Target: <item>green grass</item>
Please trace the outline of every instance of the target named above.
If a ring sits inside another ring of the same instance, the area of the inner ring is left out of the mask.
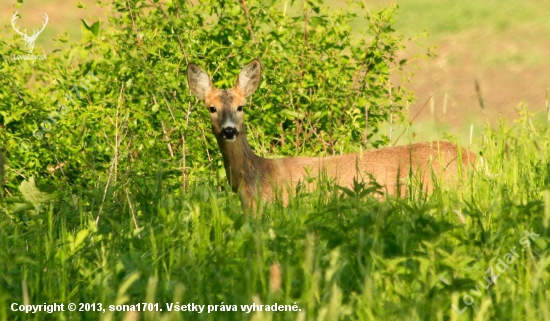
[[[397,3],[400,9],[396,18],[396,29],[409,36],[417,35],[427,29],[431,36],[430,41],[437,42],[449,36],[474,30],[485,29],[495,34],[506,34],[513,33],[518,29],[525,31],[537,32],[550,30],[550,23],[546,17],[545,12],[550,8],[550,4],[537,1],[528,1],[514,0],[510,1],[494,0],[479,2],[474,1],[458,2],[450,0],[435,1],[417,0],[390,1],[385,0],[376,0],[367,4],[371,9],[373,5],[386,6],[392,3]]]
[[[68,195],[58,195],[48,202],[38,202],[39,209],[16,210],[16,203],[0,202],[0,320],[137,320],[135,314],[119,312],[63,312],[30,314],[10,311],[11,304],[76,303],[101,303],[104,308],[116,304],[157,303],[164,311],[141,313],[139,320],[544,320],[550,320],[549,287],[550,273],[550,193],[548,189],[550,177],[548,126],[533,121],[525,114],[517,123],[486,130],[476,138],[471,148],[483,155],[484,160],[458,187],[440,185],[429,198],[413,191],[406,198],[378,201],[362,187],[343,193],[329,184],[315,191],[300,194],[285,208],[278,204],[268,206],[259,218],[243,217],[237,195],[230,192],[216,190],[214,182],[198,183],[185,195],[167,193],[159,177],[143,186],[134,185],[110,190],[97,227],[95,223],[102,200],[102,189],[81,192],[75,209]],[[166,303],[218,305],[218,313],[167,312]],[[241,304],[298,305],[300,312],[241,312]],[[485,289],[487,272],[491,268],[499,275],[497,283]],[[504,270],[499,260],[505,262],[514,247],[518,257]],[[526,246],[525,230],[540,234]],[[236,305],[238,312],[220,312],[221,305]],[[452,303],[460,310],[466,308],[461,315],[452,308]]]
[[[408,69],[415,74],[409,87],[419,96],[419,101],[411,106],[411,116],[415,114],[432,95],[439,101],[446,95],[453,99],[460,111],[450,109],[448,115],[440,117],[440,121],[448,123],[456,132],[464,126],[464,118],[474,114],[482,124],[487,120],[494,126],[501,115],[513,119],[513,109],[520,102],[525,102],[534,111],[541,111],[545,110],[544,99],[550,79],[546,61],[549,54],[549,47],[546,40],[550,30],[550,21],[546,13],[550,11],[550,3],[542,1],[499,0],[477,1],[459,1],[443,0],[437,1],[415,0],[376,0],[364,2],[371,11],[378,7],[385,7],[396,2],[399,6],[395,20],[395,30],[408,38],[420,34],[426,30],[429,36],[415,40],[422,46],[435,46],[438,57],[434,59],[416,61],[418,68]],[[479,111],[474,84],[475,79],[481,83],[487,106],[487,113],[482,115]],[[403,55],[410,58],[416,52],[422,52],[421,48],[411,44]],[[353,24],[354,30],[359,30],[365,27],[365,22],[358,19]],[[431,115],[425,112],[420,115],[419,120],[431,119]],[[343,6],[345,1],[335,0],[334,3]]]
[[[435,1],[417,0],[390,1],[385,0],[378,0],[367,3],[367,8],[371,10],[378,7],[385,7],[394,3],[400,5],[395,18],[395,29],[407,37],[412,37],[427,32],[430,37],[418,38],[419,43],[429,46],[449,46],[459,48],[466,48],[474,54],[476,64],[487,67],[502,67],[513,65],[517,67],[539,67],[544,66],[547,49],[543,40],[550,30],[550,22],[546,14],[550,9],[550,4],[538,1],[522,1],[518,0],[506,1],[499,0],[458,2],[450,0]],[[355,21],[353,25],[355,30],[360,30],[365,27],[363,21]],[[457,56],[458,64],[463,64],[461,57]],[[456,58],[451,54],[450,59]],[[344,5],[339,2],[334,3]]]

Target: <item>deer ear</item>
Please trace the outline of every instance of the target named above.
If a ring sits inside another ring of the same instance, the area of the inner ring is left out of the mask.
[[[259,59],[255,59],[244,67],[239,74],[236,82],[235,87],[239,89],[243,92],[245,96],[249,96],[256,90],[260,83],[261,77],[261,63]]]
[[[212,83],[208,74],[195,64],[191,63],[188,66],[187,71],[188,81],[191,92],[201,99],[205,99],[206,95],[213,89]]]

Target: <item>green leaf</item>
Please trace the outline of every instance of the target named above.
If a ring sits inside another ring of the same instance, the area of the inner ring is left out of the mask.
[[[284,114],[292,118],[295,118],[302,119],[306,116],[303,113],[294,111],[293,110],[285,109],[281,112]]]
[[[100,22],[98,21],[94,23],[91,27],[92,34],[97,37],[99,34],[99,32]]]
[[[73,252],[79,248],[89,234],[90,231],[87,229],[83,229],[78,232],[74,238],[74,240],[71,245],[71,248],[72,252]]]
[[[87,24],[85,20],[81,19],[80,19],[82,23],[83,31],[85,30],[91,34],[95,37],[96,37],[100,34],[99,33],[100,22],[98,21],[92,24],[91,26]]]
[[[50,195],[41,191],[36,187],[34,177],[30,177],[28,181],[23,181],[20,186],[19,189],[25,199],[34,205],[35,209],[39,210],[38,209],[40,205],[48,201],[51,197]]]
[[[33,210],[36,208],[30,203],[24,202],[26,203],[20,203],[16,204],[11,211],[14,214],[16,214],[24,212],[28,210]]]

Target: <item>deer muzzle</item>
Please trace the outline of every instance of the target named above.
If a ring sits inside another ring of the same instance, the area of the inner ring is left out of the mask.
[[[231,142],[235,141],[237,134],[238,136],[238,131],[235,127],[231,126],[227,126],[227,127],[222,128],[221,134],[224,139]]]

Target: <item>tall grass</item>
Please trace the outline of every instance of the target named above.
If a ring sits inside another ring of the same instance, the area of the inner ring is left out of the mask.
[[[550,181],[548,126],[535,123],[525,114],[513,125],[502,123],[495,129],[487,128],[471,148],[483,156],[476,169],[469,171],[460,186],[438,185],[430,198],[414,190],[405,198],[376,199],[368,187],[358,184],[354,190],[343,190],[324,182],[318,190],[299,193],[286,208],[277,203],[267,206],[259,218],[244,217],[236,194],[215,188],[216,182],[205,180],[182,195],[164,190],[160,174],[155,180],[110,190],[113,198],[105,204],[99,226],[95,222],[103,191],[81,191],[76,207],[69,198],[61,194],[33,209],[20,210],[2,200],[0,215],[0,320],[388,320],[550,320],[549,253]],[[40,304],[65,303],[65,312],[29,314],[11,311],[11,304]],[[107,311],[110,304],[158,303],[163,311],[139,313]],[[299,307],[298,312],[242,312],[241,305],[280,304]],[[216,312],[168,312],[166,303],[218,305]],[[67,312],[68,302],[81,303],[101,303],[106,312],[89,311]],[[505,269],[499,264],[514,247],[518,257]],[[238,312],[220,312],[228,305],[236,305]],[[500,275],[494,284],[487,286],[492,279],[490,269]],[[525,231],[532,231],[540,236],[525,239]]]

